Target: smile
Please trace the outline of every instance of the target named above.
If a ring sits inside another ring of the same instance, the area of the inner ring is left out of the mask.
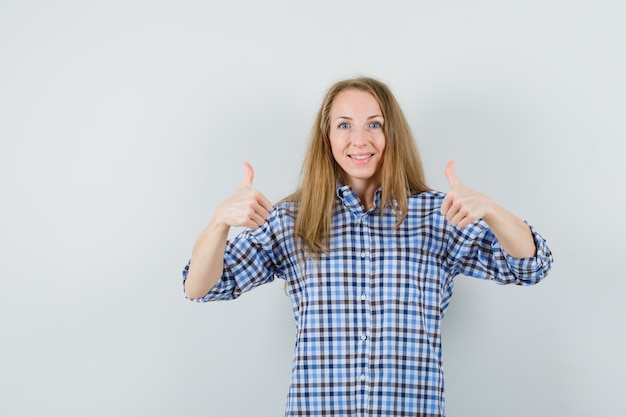
[[[372,157],[374,155],[372,154],[363,154],[359,155],[349,155],[350,158],[358,160],[364,160]]]

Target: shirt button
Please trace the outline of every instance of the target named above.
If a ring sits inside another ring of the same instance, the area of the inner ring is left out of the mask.
[[[365,251],[361,251],[360,255],[363,260],[366,256],[366,252]]]
[[[365,301],[367,298],[368,297],[364,294],[361,295],[361,300]]]
[[[363,382],[365,382],[366,378],[366,377],[363,373],[360,377],[360,381]]]
[[[367,339],[367,335],[363,334],[362,334],[360,338],[361,338],[362,341],[365,341]]]

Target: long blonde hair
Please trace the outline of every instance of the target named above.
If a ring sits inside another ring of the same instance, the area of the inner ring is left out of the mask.
[[[409,196],[431,189],[426,185],[423,167],[412,132],[398,103],[390,89],[385,83],[369,77],[360,77],[337,82],[327,92],[315,121],[302,168],[300,185],[297,190],[282,201],[300,202],[296,219],[294,232],[296,239],[307,253],[318,255],[326,251],[336,200],[336,188],[341,178],[342,170],[333,158],[329,136],[331,106],[336,96],[342,91],[352,89],[368,92],[378,101],[384,120],[383,128],[386,142],[380,166],[382,183],[381,210],[391,207],[395,212],[397,217],[396,228],[402,223],[407,214],[407,200]]]

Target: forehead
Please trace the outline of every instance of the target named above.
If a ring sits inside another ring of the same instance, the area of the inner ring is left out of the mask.
[[[353,89],[348,89],[337,94],[333,101],[331,108],[331,117],[348,117],[361,116],[365,117],[378,116],[382,116],[379,104],[375,97],[369,92]]]

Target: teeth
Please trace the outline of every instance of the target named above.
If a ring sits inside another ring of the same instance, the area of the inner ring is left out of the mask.
[[[369,155],[353,155],[351,156],[353,159],[362,160],[366,159],[372,156],[372,154],[367,154]]]

